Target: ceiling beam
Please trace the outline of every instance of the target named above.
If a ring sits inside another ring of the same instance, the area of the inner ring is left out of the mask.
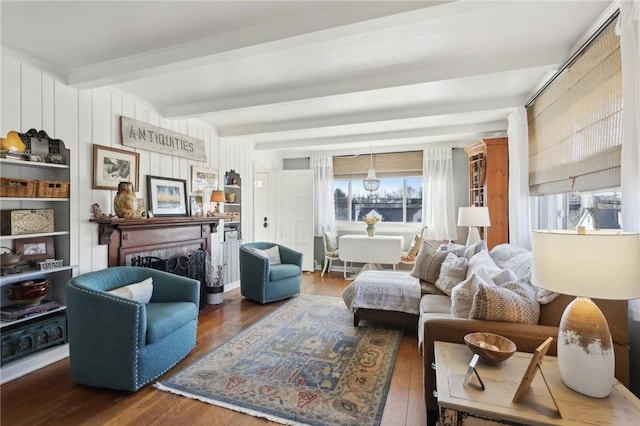
[[[319,128],[333,126],[350,125],[401,119],[416,118],[454,114],[459,114],[517,107],[523,105],[527,94],[517,96],[472,102],[431,105],[383,110],[324,116],[294,120],[290,119],[286,120],[221,127],[205,119],[216,128],[218,135],[222,137],[237,136],[246,136],[267,133]]]
[[[420,21],[432,20],[439,17],[477,10],[479,6],[461,5],[456,0],[430,3],[418,2],[357,2],[345,6],[329,8],[322,14],[293,19],[285,19],[280,26],[272,20],[259,25],[207,39],[116,60],[78,69],[69,70],[67,80],[69,85],[78,89],[88,89],[121,83],[151,76],[173,72],[229,60],[294,48],[347,36]]]

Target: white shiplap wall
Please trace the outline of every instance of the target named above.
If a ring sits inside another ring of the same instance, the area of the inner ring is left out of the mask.
[[[138,197],[147,200],[146,175],[153,175],[185,179],[189,188],[191,165],[220,169],[219,158],[220,147],[218,137],[214,129],[194,119],[170,120],[162,118],[159,113],[142,101],[113,89],[100,89],[80,91],[65,85],[64,80],[51,71],[25,58],[3,51],[1,57],[0,78],[0,135],[5,136],[10,129],[24,132],[32,128],[46,131],[50,137],[62,139],[71,151],[71,255],[71,264],[79,264],[77,274],[105,268],[107,264],[107,247],[98,244],[97,225],[90,222],[92,203],[99,203],[104,212],[111,212],[115,191],[92,190],[93,171],[92,156],[92,143],[140,152],[140,175]],[[119,115],[126,116],[205,140],[207,149],[207,161],[199,162],[157,153],[121,146]],[[233,164],[235,159],[225,156],[226,163]]]

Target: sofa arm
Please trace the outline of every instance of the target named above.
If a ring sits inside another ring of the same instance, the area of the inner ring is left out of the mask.
[[[422,355],[423,361],[423,379],[425,403],[428,410],[438,410],[437,400],[433,393],[436,389],[436,374],[432,366],[434,362],[434,341],[440,341],[464,344],[464,336],[473,332],[489,332],[501,335],[513,341],[516,345],[518,351],[531,353],[550,336],[555,338],[548,352],[549,355],[556,355],[556,337],[558,333],[558,327],[493,321],[475,320],[460,318],[447,317],[423,314],[421,318],[424,324]]]

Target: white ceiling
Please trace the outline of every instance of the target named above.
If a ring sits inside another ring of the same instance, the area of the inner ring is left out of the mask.
[[[462,145],[480,138],[506,134],[507,116],[513,107],[524,105],[539,85],[571,55],[612,3],[606,1],[228,1],[4,1],[0,2],[2,48],[24,54],[50,67],[66,78],[68,85],[82,89],[111,86],[145,100],[167,118],[195,117],[214,126],[221,137],[239,137],[254,141],[258,150],[323,151],[399,150],[428,143]]]

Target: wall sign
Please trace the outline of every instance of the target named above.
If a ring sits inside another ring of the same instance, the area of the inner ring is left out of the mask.
[[[121,124],[122,144],[128,146],[190,159],[200,161],[207,161],[205,145],[205,141],[200,139],[196,138],[132,119],[121,115]]]

